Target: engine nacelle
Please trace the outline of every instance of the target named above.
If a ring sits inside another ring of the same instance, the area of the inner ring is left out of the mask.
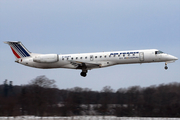
[[[34,63],[35,62],[42,63],[51,63],[58,62],[59,61],[59,57],[58,54],[46,54],[44,55],[39,55],[34,57],[36,58],[33,58]]]

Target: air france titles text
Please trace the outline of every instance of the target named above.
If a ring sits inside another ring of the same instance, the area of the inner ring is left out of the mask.
[[[139,52],[124,52],[120,53],[110,53],[110,56],[114,56],[118,55],[119,57],[119,59],[135,59],[139,58]]]

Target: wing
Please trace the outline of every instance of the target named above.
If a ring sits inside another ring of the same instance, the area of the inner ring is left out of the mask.
[[[69,62],[77,68],[75,69],[90,69],[97,68],[101,67],[101,64],[97,63],[90,63],[86,62],[74,61]]]

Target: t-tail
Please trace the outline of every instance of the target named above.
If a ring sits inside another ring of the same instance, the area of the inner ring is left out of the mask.
[[[20,58],[31,57],[31,52],[29,52],[21,42],[17,41],[5,41],[4,43],[8,44],[10,47],[12,51],[16,58],[16,60],[19,60]]]

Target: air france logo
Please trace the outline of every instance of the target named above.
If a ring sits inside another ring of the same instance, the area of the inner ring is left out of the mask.
[[[112,55],[112,56],[115,56],[118,55],[119,56],[119,59],[138,59],[140,57],[136,55],[139,54],[139,52],[122,52],[122,53],[110,53],[110,57]],[[123,55],[122,57],[121,55]],[[128,56],[126,56],[127,54]],[[121,57],[120,56],[121,56]],[[126,56],[126,57],[125,56]]]
[[[127,55],[133,54],[131,55],[139,54],[139,52],[124,52],[122,53],[110,53],[110,57],[112,55],[119,55],[124,54],[122,55],[129,54]]]

